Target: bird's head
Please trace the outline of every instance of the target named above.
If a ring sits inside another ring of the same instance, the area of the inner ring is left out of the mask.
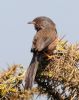
[[[49,28],[55,28],[55,24],[51,19],[47,17],[41,16],[42,17],[38,17],[33,20],[33,21],[27,23],[29,24],[33,24],[35,28],[36,31],[38,31],[42,29]]]

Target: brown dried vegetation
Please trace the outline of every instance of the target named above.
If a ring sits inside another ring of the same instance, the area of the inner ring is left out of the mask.
[[[25,70],[22,65],[14,65],[8,69],[8,70],[1,73],[0,76],[0,100],[29,100],[32,96],[33,94],[37,94],[42,93],[40,94],[47,93],[44,95],[46,95],[52,100],[79,100],[79,46],[78,44],[74,44],[72,45],[67,43],[67,41],[59,40],[58,41],[57,46],[52,55],[45,54],[47,55],[44,56],[47,56],[47,59],[42,59],[41,64],[40,62],[39,67],[36,75],[36,79],[35,79],[38,85],[38,87],[31,90],[24,90],[24,80]],[[45,62],[49,61],[48,62],[48,63]]]

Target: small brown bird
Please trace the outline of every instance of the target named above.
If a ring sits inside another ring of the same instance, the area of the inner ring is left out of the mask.
[[[29,66],[26,73],[25,80],[25,89],[31,89],[34,81],[35,79],[36,74],[39,62],[38,57],[39,55],[38,54],[42,51],[46,49],[47,50],[53,50],[54,49],[56,45],[55,46],[54,42],[57,38],[57,32],[55,24],[51,19],[47,17],[41,16],[42,17],[38,17],[33,20],[34,21],[27,23],[29,24],[33,24],[35,28],[36,32],[36,36],[35,34],[32,45],[31,52],[33,52],[33,57]]]

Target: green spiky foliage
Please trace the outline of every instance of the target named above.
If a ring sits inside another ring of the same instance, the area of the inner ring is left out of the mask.
[[[45,64],[44,61],[45,63],[45,58],[43,59],[42,60],[39,66],[40,66],[38,71],[37,73],[36,80],[38,84],[38,87],[40,87],[40,90],[43,92],[48,94],[48,98],[50,98],[52,100],[79,100],[79,46],[78,44],[74,45],[68,44],[67,41],[61,41],[63,40],[59,41],[58,41],[56,49],[54,50],[52,55],[50,55],[46,54],[46,55],[48,58],[48,63]]]
[[[39,65],[35,80],[37,82],[38,86],[34,88],[31,89],[33,90],[24,90],[24,82],[25,70],[22,65],[12,65],[8,70],[1,73],[0,76],[0,100],[30,100],[34,94],[43,94],[47,95],[48,99],[53,100],[79,100],[79,46],[78,44],[74,44],[72,45],[63,40],[59,40],[58,39],[56,48],[51,55],[49,54],[43,53],[41,59],[39,63]]]

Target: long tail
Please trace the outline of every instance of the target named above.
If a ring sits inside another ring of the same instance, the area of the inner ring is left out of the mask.
[[[28,67],[25,78],[25,89],[31,89],[35,79],[36,74],[38,67],[38,65],[37,56],[34,54],[29,67]]]

